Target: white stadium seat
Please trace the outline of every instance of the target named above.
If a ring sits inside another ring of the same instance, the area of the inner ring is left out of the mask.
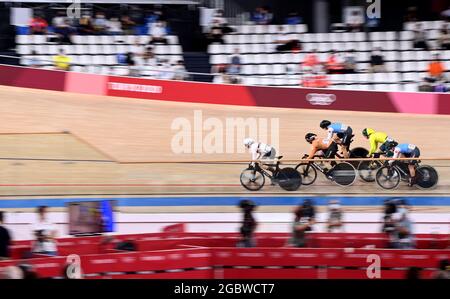
[[[17,35],[16,38],[16,43],[19,44],[28,44],[32,43],[32,40],[30,35]]]
[[[47,43],[47,36],[45,35],[33,35],[32,38],[32,43],[35,44],[43,44]]]
[[[414,35],[415,34],[411,31],[401,31],[400,34],[400,40],[412,40]]]
[[[31,54],[32,48],[32,46],[30,45],[18,45],[17,48],[17,53],[21,55],[27,55]]]

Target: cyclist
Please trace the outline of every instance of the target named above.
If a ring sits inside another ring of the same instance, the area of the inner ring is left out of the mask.
[[[320,156],[324,156],[324,157],[329,159],[334,158],[337,151],[338,150],[337,145],[335,142],[322,138],[317,137],[317,135],[313,133],[307,133],[305,136],[305,140],[312,145],[309,155],[305,158],[310,159],[311,159],[317,154]]]
[[[370,128],[367,128],[363,129],[362,134],[366,139],[369,139],[370,144],[369,157],[375,156],[377,158],[379,157],[379,153],[376,153],[379,144],[381,144],[379,148],[380,151],[384,153],[388,151],[389,146],[394,140],[385,133],[380,131],[376,132],[374,129]]]
[[[327,159],[331,159],[334,158],[338,150],[337,144],[333,141],[322,138],[317,137],[317,135],[313,133],[307,133],[305,136],[305,140],[312,145],[309,155],[308,155],[303,158],[312,159],[316,155],[322,156]],[[324,168],[324,173],[327,174],[329,168]],[[333,161],[330,163],[332,167],[337,163]]]
[[[351,141],[353,136],[353,132],[351,127],[341,123],[332,123],[327,120],[322,120],[320,124],[321,128],[328,131],[327,139],[332,140],[341,145],[342,151],[345,159],[349,157],[349,149]],[[336,137],[333,136],[336,135]]]
[[[252,161],[268,159],[274,159],[276,155],[276,151],[274,147],[265,143],[257,142],[250,138],[245,138],[244,141],[244,146],[249,149],[252,155]]]
[[[395,142],[389,146],[394,148],[393,157],[394,158],[416,158],[420,157],[420,151],[418,147],[416,145],[407,143],[399,144],[395,146]],[[408,162],[407,160],[410,177],[409,182],[409,186],[413,186],[415,184],[416,176],[416,170],[417,160],[409,160]],[[394,160],[389,160],[389,164],[393,164]]]
[[[260,160],[274,160],[276,156],[276,149],[272,146],[264,143],[258,142],[250,138],[245,138],[243,143],[245,147],[249,149],[252,155],[252,166],[255,166],[255,161]],[[261,163],[261,167],[273,173],[276,169],[269,165],[265,165],[264,163]],[[275,185],[277,179],[273,179],[270,185]]]

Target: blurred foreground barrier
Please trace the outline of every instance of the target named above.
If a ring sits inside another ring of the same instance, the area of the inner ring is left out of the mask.
[[[368,279],[368,268],[375,266],[380,268],[380,278],[398,279],[405,278],[408,268],[414,266],[422,269],[422,278],[432,278],[432,273],[436,271],[441,260],[450,258],[450,250],[412,250],[344,249],[253,248],[210,247],[212,248],[178,249],[159,251],[129,252],[80,256],[80,266],[85,278],[181,278],[185,279],[202,278],[226,278],[230,279],[245,278],[265,279],[300,278],[329,278]],[[66,257],[54,257],[33,259],[25,261],[34,267],[40,277],[63,278],[63,270],[66,263]],[[19,261],[0,262],[0,267],[17,264]]]
[[[41,277],[61,277],[67,254],[76,254],[80,256],[82,270],[86,278],[304,278],[367,278],[366,273],[367,268],[371,263],[369,255],[376,255],[380,258],[382,270],[382,278],[404,278],[408,267],[415,266],[423,269],[423,278],[430,278],[432,273],[437,267],[440,260],[450,258],[449,235],[416,235],[418,248],[428,248],[428,250],[405,250],[379,249],[386,246],[387,240],[385,234],[375,234],[319,233],[310,235],[308,247],[326,247],[324,248],[302,248],[283,247],[286,243],[289,234],[262,233],[257,235],[257,248],[234,248],[239,238],[238,234],[224,234],[188,233],[180,234],[175,238],[168,238],[168,233],[127,235],[104,237],[87,237],[59,239],[58,243],[61,256],[49,258],[36,258],[24,260],[12,260],[0,262],[0,267],[25,262],[34,266]],[[115,240],[132,240],[137,243],[138,252],[112,251]],[[15,242],[14,251],[29,247],[30,241]]]

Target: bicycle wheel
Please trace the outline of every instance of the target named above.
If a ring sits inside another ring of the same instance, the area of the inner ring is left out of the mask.
[[[367,157],[369,152],[367,149],[361,147],[357,147],[350,150],[350,154],[349,158],[365,158]],[[360,163],[360,161],[355,160],[357,161],[348,161],[351,165],[355,167],[357,170]]]
[[[310,185],[314,183],[317,177],[317,172],[315,168],[311,165],[308,163],[299,163],[295,168],[299,173],[301,177],[303,186],[304,185]]]
[[[367,157],[367,156],[369,152],[367,149],[360,147],[356,147],[350,151],[350,158],[363,158]]]
[[[418,187],[425,189],[431,188],[435,186],[437,186],[436,185],[438,181],[438,174],[436,170],[432,167],[427,165],[422,165],[417,168],[416,173],[417,178],[416,182]]]
[[[357,174],[355,169],[350,163],[346,162],[341,162],[333,167],[327,174],[328,177],[332,179],[335,183],[341,186],[348,186],[353,184],[356,179]]]
[[[396,188],[399,184],[401,179],[401,176],[398,170],[394,168],[386,166],[383,166],[377,171],[376,176],[376,181],[378,185],[385,189],[392,189]]]
[[[382,165],[382,163],[378,161],[374,161],[364,160],[359,163],[358,168],[358,173],[361,179],[366,182],[374,182],[375,180],[376,173],[378,170]]]
[[[293,168],[289,167],[281,169],[277,177],[280,187],[287,191],[296,191],[300,187],[302,183],[302,179],[299,172]]]
[[[264,186],[265,182],[265,178],[262,172],[258,170],[256,170],[252,168],[248,168],[244,170],[243,170],[240,176],[240,181],[242,186],[248,190],[253,191],[257,191],[261,189]]]

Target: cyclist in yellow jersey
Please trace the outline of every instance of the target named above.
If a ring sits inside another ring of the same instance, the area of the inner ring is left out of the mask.
[[[379,148],[381,152],[386,152],[391,147],[387,146],[394,142],[395,141],[386,134],[387,133],[381,132],[377,132],[374,130],[370,128],[365,128],[362,132],[363,136],[369,139],[370,144],[369,157],[373,156],[376,152],[379,144],[381,143],[381,145]]]

